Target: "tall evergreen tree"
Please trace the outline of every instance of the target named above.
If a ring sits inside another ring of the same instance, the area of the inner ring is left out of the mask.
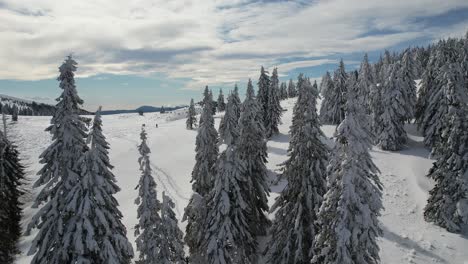
[[[335,72],[333,78],[333,84],[327,92],[326,97],[324,96],[322,104],[325,104],[320,111],[321,114],[320,118],[323,123],[328,124],[339,124],[344,118],[345,113],[346,95],[346,91],[347,89],[346,84],[347,76],[344,65],[343,60],[340,60],[339,68]]]
[[[255,254],[257,245],[250,230],[248,219],[249,214],[252,209],[247,202],[248,194],[242,191],[247,183],[245,176],[245,164],[239,157],[236,147],[232,145],[228,145],[226,149],[221,155],[218,162],[218,173],[216,177],[214,187],[210,194],[208,207],[206,233],[203,244],[206,249],[207,259],[204,263],[217,264],[240,264],[255,263]]]
[[[18,121],[18,113],[19,111],[17,106],[15,104],[12,109],[12,121]]]
[[[327,115],[327,111],[332,107],[328,105],[332,102],[330,102],[329,99],[331,96],[331,92],[333,92],[333,81],[329,72],[327,71],[322,78],[322,80],[320,86],[320,93],[323,99],[321,104],[320,111],[320,117],[322,118],[326,116]]]
[[[345,118],[336,131],[336,145],[327,170],[328,178],[327,184],[328,190],[324,197],[323,203],[318,214],[318,220],[316,224],[322,227],[313,244],[314,252],[312,263],[348,264],[362,264],[379,263],[379,247],[375,239],[383,233],[378,224],[378,217],[382,208],[381,195],[382,186],[378,177],[378,169],[372,161],[369,151],[371,147],[371,142],[369,132],[366,128],[366,119],[362,105],[358,105],[355,91],[349,91],[347,101]]]
[[[270,223],[266,215],[268,208],[268,198],[269,192],[267,171],[266,167],[267,157],[267,148],[265,138],[265,134],[259,109],[260,108],[255,98],[253,86],[249,78],[247,89],[246,97],[243,103],[241,116],[239,122],[239,128],[240,134],[238,144],[238,150],[240,159],[245,163],[245,173],[249,188],[246,190],[248,194],[246,201],[252,209],[251,214],[248,219],[253,235],[266,235],[267,229]]]
[[[280,89],[280,99],[283,100],[287,99],[288,97],[287,87],[285,82],[281,82]]]
[[[195,128],[197,124],[196,112],[193,97],[190,102],[190,105],[188,109],[187,115],[186,128],[191,130]]]
[[[161,256],[160,251],[166,241],[163,241],[160,233],[161,219],[159,213],[161,209],[161,202],[157,199],[156,184],[152,175],[151,163],[149,158],[150,150],[147,144],[147,135],[143,125],[140,135],[141,143],[138,147],[138,150],[140,154],[138,161],[140,165],[141,176],[136,189],[138,189],[138,196],[134,203],[138,205],[137,214],[138,222],[135,226],[136,245],[139,252],[139,257],[136,263],[141,264],[146,264],[157,263]]]
[[[234,89],[232,93],[233,98],[233,102],[235,113],[236,121],[237,123],[240,117],[242,103],[239,97],[238,87],[237,84],[235,84]]]
[[[434,83],[433,82],[434,87],[427,91],[426,97],[428,96],[425,109],[422,120],[422,127],[424,138],[424,142],[427,147],[434,148],[440,141],[442,131],[446,120],[445,116],[448,110],[448,104],[446,94],[447,89],[443,89],[448,85],[449,78],[446,77],[446,73],[451,63],[455,63],[457,59],[457,50],[455,49],[452,41],[443,42],[437,50],[435,55],[436,59],[435,63],[436,67]]]
[[[376,133],[377,132],[378,146],[384,150],[391,150],[393,151],[402,149],[408,139],[404,127],[404,123],[406,119],[405,102],[404,94],[402,90],[404,87],[401,78],[398,77],[399,71],[398,63],[387,65],[386,70],[385,81],[383,84],[381,94],[381,114],[378,121]]]
[[[427,107],[429,103],[429,99],[435,89],[436,85],[435,75],[436,71],[436,62],[435,55],[431,54],[427,64],[423,72],[420,87],[418,91],[415,113],[415,121],[417,124],[419,129],[424,131],[424,120]]]
[[[228,98],[228,102],[226,108],[225,114],[220,123],[219,132],[220,140],[226,144],[230,145],[235,144],[239,136],[238,120],[237,115],[239,106],[235,102],[235,96],[231,93]]]
[[[297,95],[297,93],[295,85],[292,79],[289,80],[288,89],[288,97],[291,98],[296,97]]]
[[[40,162],[45,165],[38,173],[40,178],[34,183],[34,187],[44,186],[39,193],[32,207],[37,209],[42,203],[46,203],[35,215],[28,227],[28,234],[31,229],[36,227],[40,229],[32,243],[29,255],[35,254],[31,264],[55,264],[68,263],[72,254],[78,248],[73,248],[76,244],[70,244],[69,238],[64,227],[68,226],[74,214],[65,209],[68,205],[63,197],[81,180],[81,173],[79,161],[88,148],[85,141],[87,129],[83,119],[79,117],[80,107],[83,102],[77,94],[74,78],[77,63],[69,55],[59,69],[60,73],[58,80],[63,91],[58,100],[55,113],[51,120],[51,124],[46,130],[52,134],[53,143],[40,155]]]
[[[200,123],[196,140],[196,162],[192,174],[192,189],[194,192],[185,211],[183,219],[188,221],[186,229],[185,241],[190,249],[191,261],[195,263],[199,262],[203,263],[206,251],[202,247],[201,242],[204,235],[204,225],[206,218],[206,202],[208,195],[213,188],[214,180],[216,173],[216,169],[215,165],[218,157],[218,134],[214,126],[214,120],[211,109],[211,103],[208,103],[203,106],[203,111],[200,118]],[[208,92],[204,101],[210,102],[210,94]]]
[[[258,87],[257,100],[259,104],[261,113],[262,113],[263,124],[266,130],[267,111],[268,113],[267,105],[268,107],[268,99],[270,84],[270,79],[268,75],[268,72],[264,70],[263,66],[262,65],[260,76],[258,82]]]
[[[218,112],[222,112],[224,111],[226,106],[223,93],[221,88],[219,94],[217,101],[217,108]]]
[[[182,231],[178,228],[178,222],[175,214],[173,210],[175,207],[175,205],[171,198],[164,193],[162,194],[163,200],[161,210],[161,224],[159,232],[162,241],[158,260],[154,263],[167,264],[181,264],[185,263],[185,257],[183,239],[183,235]]]
[[[15,255],[20,252],[17,247],[17,243],[21,235],[21,220],[22,212],[20,198],[23,193],[22,187],[25,176],[24,168],[20,161],[19,154],[17,148],[5,137],[4,133],[0,131],[0,263],[12,264],[15,258]]]
[[[281,124],[282,109],[280,104],[279,93],[279,86],[278,88],[279,83],[277,70],[276,67],[273,71],[270,81],[270,86],[268,90],[268,99],[267,103],[265,120],[264,120],[267,139],[274,135],[279,133],[278,125]]]
[[[405,109],[406,113],[405,118],[409,123],[414,117],[417,97],[416,85],[415,81],[414,68],[414,63],[409,48],[404,53],[401,62],[399,76],[401,80],[403,86],[402,90],[405,101]]]
[[[320,129],[320,124],[316,110],[316,100],[318,96],[317,85],[312,86],[306,81],[306,86],[299,90],[299,97],[294,109],[295,130],[291,129],[291,139],[288,151],[288,159],[285,163],[284,172],[288,180],[288,184],[277,199],[270,211],[278,210],[271,231],[272,237],[266,249],[267,263],[296,264],[310,263],[312,243],[319,227],[314,223],[326,189],[326,167],[328,150],[322,141],[323,133]]]
[[[370,103],[371,102],[370,97],[371,92],[374,88],[372,87],[375,85],[372,76],[372,70],[370,65],[368,59],[367,53],[366,53],[361,64],[358,76],[358,89],[359,87],[358,97],[361,101],[358,103],[362,103],[365,107],[366,113],[370,114],[371,110],[369,109],[371,108]]]
[[[80,159],[81,173],[80,179],[63,198],[66,202],[65,210],[70,216],[67,224],[64,228],[65,232],[65,243],[70,246],[68,263],[130,263],[133,256],[133,249],[126,237],[126,228],[121,222],[122,214],[118,209],[118,201],[112,196],[120,190],[116,183],[115,176],[111,173],[112,166],[109,161],[108,152],[109,146],[102,132],[102,123],[99,109],[96,113],[91,131],[88,137],[90,148]]]
[[[446,121],[442,133],[444,143],[439,146],[440,150],[438,159],[434,164],[428,175],[435,180],[436,184],[430,192],[430,196],[424,212],[425,221],[433,222],[451,232],[460,232],[462,226],[468,224],[468,118],[468,106],[466,102],[467,95],[464,86],[464,77],[459,63],[453,63],[446,71],[447,84],[444,88],[448,102],[448,111],[444,118]]]

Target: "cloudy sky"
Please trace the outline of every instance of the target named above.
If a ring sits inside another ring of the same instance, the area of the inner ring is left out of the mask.
[[[257,79],[261,64],[270,69],[277,66],[283,80],[296,77],[300,71],[313,78],[319,78],[327,70],[334,69],[338,59],[343,58],[348,68],[357,68],[364,52],[368,52],[371,60],[376,60],[383,49],[400,50],[410,45],[424,45],[449,36],[461,37],[468,29],[468,0],[362,0],[358,1],[342,0],[312,1],[196,0],[92,0],[70,1],[48,0],[0,0],[0,93],[51,103],[60,92],[56,80],[57,68],[67,54],[72,53],[79,64],[77,83],[80,94],[86,102],[85,107],[91,110],[101,103],[106,109],[131,108],[141,105],[161,105],[186,104],[192,96],[198,100],[204,86],[208,85],[216,91],[221,87],[226,93],[236,82],[243,88],[248,78]]]

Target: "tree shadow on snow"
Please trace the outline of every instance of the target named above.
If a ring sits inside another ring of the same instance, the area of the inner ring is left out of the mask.
[[[269,146],[268,148],[268,152],[273,153],[279,155],[287,155],[287,149],[280,148],[272,146]]]
[[[270,141],[281,143],[289,143],[289,135],[287,134],[280,133],[271,137]]]
[[[441,263],[448,263],[446,260],[439,256],[423,248],[417,243],[409,238],[405,238],[393,232],[386,227],[384,226],[382,227],[384,235],[382,236],[388,240],[398,244],[399,245],[404,248],[411,250],[413,250],[419,254],[420,254],[429,258],[435,259],[439,261]]]
[[[408,135],[414,136],[417,137],[423,137],[422,133],[419,131],[416,124],[410,123],[412,124],[405,124],[405,129]]]

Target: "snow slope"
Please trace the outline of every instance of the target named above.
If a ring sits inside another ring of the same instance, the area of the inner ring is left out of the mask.
[[[397,152],[390,152],[374,149],[371,154],[375,162],[381,171],[381,179],[385,188],[383,198],[385,209],[382,213],[381,219],[384,236],[380,241],[382,263],[388,264],[411,263],[441,263],[468,264],[468,231],[463,235],[449,233],[438,227],[425,222],[422,215],[424,205],[433,182],[425,177],[432,163],[427,150],[422,147],[422,138],[410,124],[407,128],[410,139],[407,149]],[[116,196],[120,204],[120,209],[124,215],[123,223],[127,226],[128,238],[135,248],[133,226],[137,223],[136,214],[136,207],[134,203],[137,193],[134,189],[140,176],[137,160],[137,147],[141,123],[145,123],[147,127],[149,145],[152,151],[151,159],[158,187],[158,196],[164,190],[169,194],[176,204],[175,212],[180,220],[191,193],[191,171],[194,164],[194,152],[196,131],[185,130],[185,119],[177,112],[174,117],[157,113],[149,113],[142,116],[135,114],[107,115],[103,117],[103,128],[111,147],[110,157],[119,186],[123,189]],[[38,163],[38,155],[50,144],[50,135],[43,130],[49,125],[50,117],[29,117],[23,116],[18,123],[10,123],[9,137],[17,143],[27,169],[27,175],[31,185],[37,178],[36,173],[41,167]],[[274,137],[268,142],[269,162],[267,166],[270,171],[271,180],[274,180],[278,165],[286,159],[289,138],[288,132],[291,122],[294,99],[289,99],[282,102],[283,108],[287,109],[283,116],[280,134]],[[17,264],[25,264],[30,262],[31,257],[26,255],[34,235],[21,238],[20,246],[22,253],[17,259]],[[33,190],[25,196],[24,227],[36,210],[29,207],[37,190]],[[271,187],[270,205],[286,183],[282,182]],[[329,138],[333,135],[335,126],[321,127]],[[221,115],[218,115],[214,118],[218,127]],[[184,230],[186,223],[180,223],[180,227]]]

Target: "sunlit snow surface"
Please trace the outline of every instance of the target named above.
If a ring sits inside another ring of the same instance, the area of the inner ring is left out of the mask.
[[[384,236],[380,241],[382,263],[439,263],[468,264],[468,232],[463,235],[449,233],[438,227],[425,222],[423,218],[423,208],[433,183],[425,177],[432,163],[427,150],[423,147],[422,138],[413,125],[407,125],[407,131],[410,138],[407,149],[397,152],[382,151],[376,148],[370,153],[381,172],[381,179],[384,185],[383,202],[385,207],[381,219]],[[127,228],[127,235],[135,250],[133,228],[137,221],[134,200],[137,196],[135,189],[139,178],[137,147],[141,124],[146,124],[148,135],[148,142],[152,152],[151,159],[159,197],[162,191],[166,191],[173,199],[176,204],[175,212],[180,220],[191,194],[191,171],[194,164],[196,131],[186,130],[184,114],[179,109],[178,113],[148,113],[143,116],[137,114],[103,115],[103,129],[111,146],[110,156],[111,162],[115,167],[113,171],[122,190],[116,196],[120,204],[120,209],[124,216],[123,221]],[[27,169],[27,175],[30,186],[37,178],[36,174],[40,167],[38,156],[50,143],[50,135],[43,130],[49,125],[50,117],[31,117],[19,116],[19,122],[10,125],[9,136],[18,146]],[[279,134],[268,142],[269,161],[268,166],[272,181],[279,166],[286,158],[289,137],[288,132],[292,116],[292,111],[295,99],[282,101],[282,106],[287,110],[283,116]],[[20,247],[22,251],[16,263],[24,264],[29,263],[32,257],[26,255],[34,235],[21,238]],[[32,190],[25,198],[23,227],[27,225],[31,217],[37,210],[29,208],[37,190]],[[278,186],[271,186],[272,192],[269,200],[271,205],[286,183],[282,181]],[[333,135],[335,126],[322,126],[327,138]],[[218,128],[221,115],[217,113],[215,120]],[[260,238],[261,248],[268,238]],[[180,223],[180,227],[184,230],[186,223]]]

